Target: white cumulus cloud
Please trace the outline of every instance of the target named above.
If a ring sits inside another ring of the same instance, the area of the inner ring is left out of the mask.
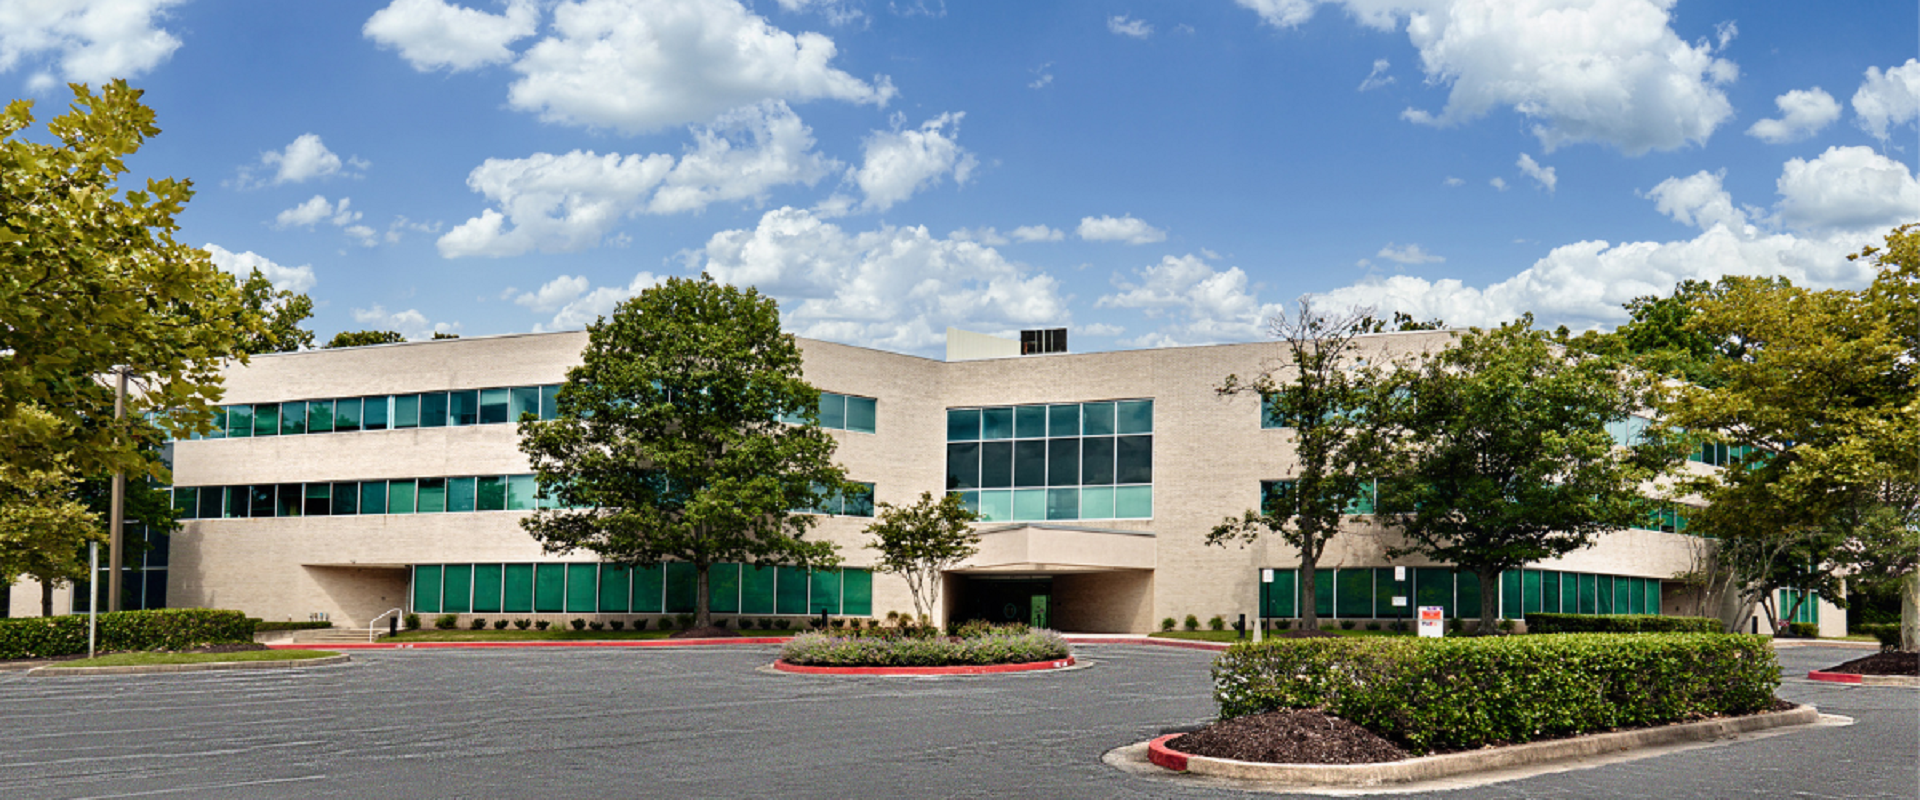
[[[1553,192],[1557,185],[1557,178],[1555,168],[1541,166],[1530,155],[1522,153],[1515,164],[1526,176],[1532,179],[1549,193]]]
[[[509,61],[515,56],[508,45],[536,33],[540,10],[532,0],[511,0],[501,15],[436,0],[395,0],[390,5],[374,13],[363,26],[363,35],[384,47],[394,49],[417,70],[425,72],[441,68],[456,72]]]
[[[280,212],[276,217],[275,228],[304,227],[311,229],[315,225],[323,222],[344,228],[360,219],[361,213],[350,209],[350,199],[343,197],[335,204],[322,195],[316,195],[297,206]]]
[[[257,269],[279,290],[297,293],[305,292],[316,284],[316,277],[310,264],[291,267],[281,265],[252,251],[236,253],[209,242],[201,248],[208,252],[211,262],[220,270],[244,279]]]
[[[1808,90],[1793,90],[1777,97],[1775,103],[1782,113],[1778,119],[1768,118],[1757,121],[1747,130],[1747,134],[1769,143],[1780,144],[1803,140],[1810,137],[1837,119],[1841,112],[1838,102],[1818,86]]]
[[[543,285],[537,291],[520,294],[513,298],[513,302],[539,312],[552,312],[573,301],[588,290],[590,283],[584,276],[570,276],[562,275]]]
[[[182,41],[156,24],[181,0],[59,0],[55,2],[15,2],[0,3],[0,73],[25,65],[34,70],[27,83],[33,91],[46,91],[61,82],[83,82],[97,87],[114,78],[136,79],[169,59]]]
[[[1410,244],[1398,247],[1392,243],[1388,243],[1375,256],[1406,265],[1414,265],[1430,263],[1443,263],[1445,258],[1426,251],[1418,244]]]
[[[1363,92],[1384,87],[1393,83],[1395,79],[1386,73],[1390,66],[1390,62],[1386,59],[1376,59],[1369,74],[1358,87],[1358,91]]]
[[[535,332],[545,332],[578,329],[595,322],[604,316],[611,314],[619,304],[664,281],[664,277],[648,272],[640,272],[625,286],[605,286],[586,291],[560,305],[551,321],[533,326]],[[577,279],[582,290],[586,287],[585,279]],[[544,293],[551,283],[540,290]]]
[[[1862,84],[1851,99],[1858,125],[1876,138],[1885,141],[1890,137],[1891,130],[1920,118],[1920,59],[1910,58],[1905,64],[1882,71],[1876,67],[1868,67]]]
[[[710,119],[726,110],[771,99],[799,100],[830,99],[884,106],[897,92],[883,75],[866,82],[830,65],[838,52],[833,40],[819,33],[788,34],[733,0],[691,0],[674,4],[642,0],[570,0],[555,7],[548,35],[526,49],[512,66],[521,76],[509,89],[509,105],[552,122],[610,128],[634,134]]]
[[[1735,32],[1730,24],[1717,29],[1718,43],[1682,41],[1670,26],[1671,0],[1327,0],[1340,5],[1361,24],[1389,32],[1403,26],[1419,54],[1428,82],[1449,87],[1449,99],[1439,112],[1409,108],[1401,116],[1420,125],[1452,126],[1475,120],[1497,107],[1506,107],[1535,121],[1532,131],[1549,154],[1563,144],[1600,142],[1632,155],[1702,143],[1734,112],[1722,88],[1739,76],[1736,64],[1716,56]],[[1289,29],[1312,18],[1316,0],[1237,0],[1271,25]]]
[[[721,116],[711,127],[694,129],[695,146],[677,160],[668,154],[626,155],[576,150],[563,155],[540,153],[521,159],[489,159],[470,173],[467,186],[497,204],[452,229],[437,241],[444,257],[516,255],[534,250],[555,252],[576,251],[596,246],[625,218],[638,214],[668,214],[700,210],[714,202],[764,199],[774,187],[794,183],[813,184],[840,165],[814,151],[812,133],[783,102],[773,101],[743,108]]]
[[[1775,186],[1782,198],[1778,208],[1783,221],[1790,227],[1809,229],[1872,230],[1920,220],[1920,187],[1904,163],[1890,159],[1865,146],[1833,147],[1810,162],[1797,158],[1787,161]]]
[[[338,176],[358,177],[346,169],[363,170],[370,166],[366,161],[353,157],[343,160],[326,146],[318,134],[307,133],[297,137],[281,150],[263,152],[257,165],[242,167],[240,171],[240,184],[242,188],[271,184],[301,183],[308,180]],[[270,178],[256,178],[256,170],[273,173]]]
[[[847,179],[860,187],[865,196],[862,209],[885,210],[923,189],[936,185],[944,176],[951,174],[956,184],[965,185],[977,163],[977,158],[957,144],[958,125],[965,113],[947,113],[925,122],[917,129],[898,130],[899,117],[895,116],[896,128],[891,131],[875,131],[865,140],[863,164],[847,172]]]
[[[1120,218],[1104,215],[1100,217],[1083,217],[1077,229],[1077,234],[1081,239],[1089,241],[1117,241],[1135,245],[1165,241],[1166,232],[1128,214]]]
[[[1030,225],[1015,228],[1011,234],[1013,239],[1024,242],[1043,242],[1060,241],[1065,238],[1065,232],[1045,225]]]
[[[1110,33],[1140,39],[1148,38],[1154,30],[1151,24],[1141,20],[1133,19],[1126,15],[1108,17],[1107,26]]]
[[[389,313],[382,305],[376,304],[370,308],[364,309],[356,308],[351,310],[351,315],[356,322],[373,330],[389,330],[399,332],[409,340],[421,340],[430,338],[434,333],[455,334],[461,327],[460,323],[432,322],[420,311],[413,309]]]
[[[703,269],[715,278],[739,286],[753,286],[780,299],[787,328],[803,336],[907,352],[929,352],[941,345],[947,325],[996,334],[1047,325],[1066,325],[1070,321],[1061,283],[1050,275],[1035,272],[978,243],[932,236],[926,228],[882,226],[868,231],[848,231],[808,210],[788,207],[766,212],[755,228],[714,233],[699,255],[704,257]]]
[[[1266,320],[1281,311],[1280,304],[1260,303],[1246,273],[1236,266],[1219,271],[1195,255],[1169,256],[1138,271],[1134,279],[1116,279],[1118,291],[1098,298],[1097,306],[1141,310],[1149,319],[1164,321],[1158,329],[1120,343],[1130,346],[1143,347],[1179,346],[1256,340],[1264,335]]]

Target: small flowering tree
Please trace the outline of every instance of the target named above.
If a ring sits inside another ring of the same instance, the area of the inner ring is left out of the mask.
[[[877,521],[866,529],[877,539],[869,546],[879,552],[878,571],[901,575],[907,582],[917,617],[930,620],[938,604],[942,575],[947,570],[977,553],[978,537],[969,526],[977,517],[963,505],[958,495],[947,494],[936,500],[930,492],[923,492],[914,504],[907,506],[879,503]]]

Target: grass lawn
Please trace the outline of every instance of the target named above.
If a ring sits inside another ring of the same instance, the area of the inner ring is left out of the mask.
[[[666,639],[673,632],[661,630],[623,631],[603,630],[599,631],[550,628],[546,631],[509,629],[500,630],[426,630],[404,631],[394,636],[380,638],[380,642],[484,642],[641,640]],[[747,630],[738,632],[744,636],[759,637],[780,637],[791,636],[795,630]]]
[[[1154,638],[1161,638],[1216,642],[1229,642],[1242,641],[1233,630],[1216,631],[1205,630],[1203,631],[1181,631],[1157,632],[1149,635]],[[1361,629],[1343,630],[1334,625],[1321,628],[1325,632],[1340,636],[1355,637],[1412,636],[1412,632],[1396,632],[1388,630],[1372,631]],[[1251,640],[1252,632],[1248,631],[1247,640]]]
[[[52,669],[83,667],[137,666],[254,661],[276,661],[301,660],[339,655],[333,652],[312,650],[264,650],[221,653],[167,653],[161,652],[121,653],[85,659],[57,663],[47,666]]]

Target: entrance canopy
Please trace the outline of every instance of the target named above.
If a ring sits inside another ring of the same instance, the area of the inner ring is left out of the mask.
[[[977,529],[980,540],[979,553],[948,572],[961,575],[1040,574],[1056,575],[1154,569],[1156,565],[1156,540],[1152,532],[1036,523],[1018,523]]]

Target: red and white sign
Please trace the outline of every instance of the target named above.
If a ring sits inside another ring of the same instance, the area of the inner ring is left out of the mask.
[[[1444,608],[1439,606],[1420,606],[1418,612],[1418,636],[1424,638],[1439,638],[1444,636]]]

